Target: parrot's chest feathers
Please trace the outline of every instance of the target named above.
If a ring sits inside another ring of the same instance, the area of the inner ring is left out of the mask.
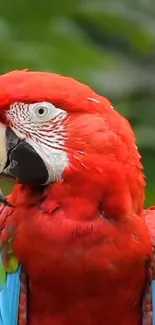
[[[129,324],[138,325],[137,321],[141,304],[141,299],[146,277],[146,266],[150,251],[150,244],[145,225],[142,219],[139,220],[139,224],[135,222],[135,218],[129,218],[123,222],[112,220],[105,220],[97,213],[88,221],[74,220],[70,218],[70,211],[64,210],[54,202],[45,210],[42,205],[36,212],[36,207],[29,208],[29,211],[17,211],[12,214],[11,219],[17,222],[17,230],[15,234],[13,248],[30,280],[30,296],[32,303],[31,308],[37,315],[37,310],[42,310],[43,314],[50,310],[50,320],[53,319],[53,325],[65,325],[64,321],[60,316],[60,312],[65,315],[68,325],[79,324],[99,325],[106,320],[108,325],[114,325],[115,321],[114,316],[111,315],[110,310],[113,310],[120,320],[119,324],[128,325]],[[84,311],[85,317],[81,323],[81,315]],[[42,301],[46,301],[46,308],[43,309]],[[121,324],[122,318],[125,321]],[[127,318],[130,322],[126,323]],[[39,321],[33,324],[39,324]]]

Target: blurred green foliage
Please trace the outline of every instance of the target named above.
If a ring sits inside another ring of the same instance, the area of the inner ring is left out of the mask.
[[[98,92],[110,98],[115,108],[125,115],[133,125],[143,159],[148,185],[147,184],[146,206],[155,203],[155,175],[154,171],[155,161],[155,110],[154,105],[155,99],[155,0],[71,0],[66,1],[62,0],[53,1],[23,0],[0,0],[0,72],[4,73],[10,70],[24,68],[57,72],[74,77],[90,85]],[[2,182],[6,193],[10,190],[10,185]]]

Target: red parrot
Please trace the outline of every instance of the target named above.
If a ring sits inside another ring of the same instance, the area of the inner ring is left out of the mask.
[[[11,272],[17,272],[18,262],[22,267],[18,317],[18,324],[40,325],[141,325],[143,316],[142,308],[144,295],[147,289],[152,252],[150,236],[145,220],[146,216],[143,210],[145,183],[140,156],[136,144],[133,132],[127,120],[114,110],[109,100],[95,93],[91,88],[71,78],[45,72],[32,72],[24,70],[11,72],[0,76],[0,171],[17,179],[17,184],[5,202],[1,194],[1,200],[4,204],[1,208],[0,227],[1,259],[1,272],[4,282]],[[0,307],[4,300],[0,298]]]

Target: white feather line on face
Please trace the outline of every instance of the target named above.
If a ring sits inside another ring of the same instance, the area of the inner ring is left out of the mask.
[[[68,164],[68,160],[67,153],[63,150],[64,146],[64,134],[63,121],[66,117],[68,113],[63,110],[55,107],[51,103],[43,102],[42,103],[32,104],[16,103],[11,105],[7,118],[11,120],[14,126],[12,129],[21,140],[25,139],[26,142],[30,144],[43,160],[45,164],[48,171],[49,177],[47,183],[53,182],[62,178],[62,174],[65,168]],[[36,105],[42,107],[47,107],[49,110],[49,114],[43,119],[39,119],[35,114]],[[53,124],[51,117],[55,119]],[[26,135],[26,134],[30,134],[30,137]]]
[[[63,136],[64,130],[62,122],[66,118],[67,114],[66,112],[58,108],[57,113],[58,114],[55,113],[56,131],[54,127],[52,129],[52,121],[51,124],[51,131],[49,128],[46,135],[45,131],[40,132],[40,137],[42,141],[39,142],[39,136],[36,140],[38,141],[34,141],[32,135],[32,138],[28,138],[27,141],[35,150],[40,156],[44,162],[48,171],[49,177],[47,183],[53,182],[61,179],[62,178],[62,174],[64,170],[68,164],[68,160],[67,153],[63,150],[64,146],[64,140]],[[48,138],[46,137],[47,135],[48,133]],[[58,148],[62,148],[63,149],[58,149]],[[38,132],[39,134],[39,129]]]

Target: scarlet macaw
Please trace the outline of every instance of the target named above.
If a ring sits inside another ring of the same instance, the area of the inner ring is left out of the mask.
[[[115,111],[107,99],[97,94],[89,87],[71,78],[45,72],[30,72],[25,70],[11,72],[0,77],[0,171],[14,176],[18,183],[5,201],[2,194],[0,199],[5,204],[1,206],[0,231],[1,255],[0,276],[1,282],[0,301],[1,323],[5,325],[40,325],[130,325],[151,324],[152,315],[145,304],[151,302],[150,289],[150,275],[152,256],[152,249],[150,237],[145,220],[146,216],[143,210],[145,182],[139,153],[135,141],[135,137],[127,120]]]

